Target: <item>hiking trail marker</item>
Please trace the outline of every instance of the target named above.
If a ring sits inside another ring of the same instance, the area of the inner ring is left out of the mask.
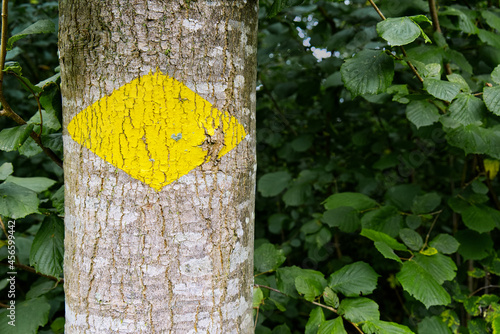
[[[182,83],[158,71],[154,74],[145,75],[130,82],[97,101],[74,116],[68,126],[68,132],[74,140],[114,166],[159,191],[166,185],[173,182],[210,159],[208,150],[201,146],[219,131],[223,136],[223,145],[218,154],[218,159],[238,145],[246,136],[245,130],[235,117],[217,109],[209,102]]]

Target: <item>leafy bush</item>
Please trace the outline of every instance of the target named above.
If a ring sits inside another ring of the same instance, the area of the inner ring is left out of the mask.
[[[254,303],[257,333],[500,333],[499,281],[500,263],[498,248],[500,220],[497,173],[500,163],[499,119],[500,111],[500,10],[490,1],[463,2],[414,0],[408,1],[384,0],[383,1],[261,1],[258,94],[258,149],[259,172],[257,206]]]

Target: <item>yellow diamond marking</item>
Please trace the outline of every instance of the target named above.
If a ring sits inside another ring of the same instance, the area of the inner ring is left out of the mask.
[[[182,83],[158,71],[141,77],[126,84],[108,96],[102,98],[77,114],[68,125],[68,132],[75,141],[87,148],[106,161],[157,190],[174,181],[210,159],[209,148],[212,137],[223,137],[223,145],[219,149],[217,158],[221,157],[238,145],[246,135],[244,128],[234,117],[213,107],[211,103],[201,97]]]

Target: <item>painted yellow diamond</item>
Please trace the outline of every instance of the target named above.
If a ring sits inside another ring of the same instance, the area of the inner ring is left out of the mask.
[[[201,97],[182,83],[158,71],[154,74],[145,75],[126,84],[108,96],[102,98],[76,115],[68,125],[68,132],[74,140],[90,150],[103,159],[137,179],[157,190],[174,181],[211,158],[206,144],[212,136],[223,135],[223,145],[218,152],[218,159],[238,145],[246,135],[244,128],[234,117],[213,107],[211,103]]]

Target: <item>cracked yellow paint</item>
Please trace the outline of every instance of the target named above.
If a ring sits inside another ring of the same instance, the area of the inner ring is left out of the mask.
[[[211,103],[201,97],[182,83],[158,71],[141,77],[126,84],[108,96],[102,98],[76,115],[68,125],[68,132],[74,140],[90,150],[106,161],[157,190],[174,181],[210,159],[209,147],[220,147],[216,158],[222,157],[241,142],[246,135],[244,128],[234,117],[213,107]],[[217,145],[215,138],[223,136],[223,145]]]

